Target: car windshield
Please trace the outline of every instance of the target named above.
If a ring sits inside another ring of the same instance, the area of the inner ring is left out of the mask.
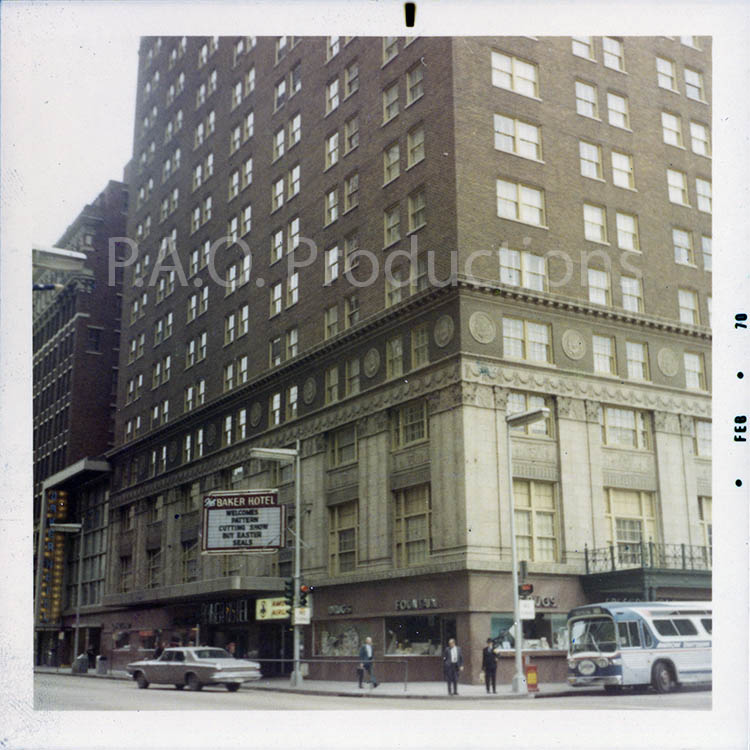
[[[200,649],[195,651],[195,657],[199,659],[228,659],[232,658],[230,654],[223,649],[215,648],[209,649]]]
[[[608,617],[595,617],[591,618],[572,619],[569,623],[570,636],[569,641],[571,654],[587,651],[606,652],[612,652],[616,650],[615,628],[613,619]]]

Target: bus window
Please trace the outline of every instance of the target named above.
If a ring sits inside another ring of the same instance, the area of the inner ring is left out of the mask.
[[[678,635],[677,629],[671,620],[667,619],[653,619],[653,625],[659,634],[665,636],[674,636]]]
[[[671,622],[673,622],[677,630],[680,635],[697,635],[697,630],[693,622],[689,620],[685,619],[675,619]]]
[[[702,618],[701,621],[702,624],[707,633],[712,634],[712,618]]]
[[[619,643],[620,647],[640,647],[641,645],[640,635],[637,621],[626,621],[617,623],[619,638]]]
[[[654,640],[649,628],[644,621],[642,624],[643,632],[643,644],[645,648],[654,648]]]

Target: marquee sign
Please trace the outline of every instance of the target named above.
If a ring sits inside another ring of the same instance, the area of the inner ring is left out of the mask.
[[[268,490],[258,490],[214,492],[203,498],[203,519],[202,552],[207,553],[232,554],[262,550],[279,549],[285,546],[284,531],[284,508],[278,504],[278,492],[275,488]]]

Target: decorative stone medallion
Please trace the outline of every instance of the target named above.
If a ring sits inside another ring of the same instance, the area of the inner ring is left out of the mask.
[[[438,347],[442,348],[448,345],[454,336],[455,326],[453,318],[449,315],[445,314],[438,318],[435,324],[433,334],[435,343]]]
[[[562,347],[567,357],[573,360],[581,360],[585,354],[587,349],[585,340],[582,334],[578,331],[574,329],[569,329],[564,332],[562,339]]]
[[[678,361],[674,351],[666,347],[659,350],[657,358],[658,367],[665,376],[672,377],[676,375],[678,371]]]
[[[305,382],[303,388],[303,399],[305,403],[309,405],[314,401],[317,391],[317,387],[315,378],[311,376]]]
[[[252,427],[257,427],[261,420],[262,414],[262,408],[260,404],[256,402],[251,406],[250,413],[250,423]]]
[[[496,336],[496,327],[494,322],[489,315],[481,311],[476,311],[470,316],[469,323],[469,329],[472,336],[476,341],[482,344],[488,344],[495,340]]]
[[[364,370],[366,377],[373,378],[380,368],[380,352],[375,348],[371,348],[364,357]]]
[[[206,431],[206,443],[209,447],[214,445],[217,436],[217,432],[215,424],[210,424]]]

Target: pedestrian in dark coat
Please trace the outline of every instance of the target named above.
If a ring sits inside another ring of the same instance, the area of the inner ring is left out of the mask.
[[[359,663],[358,674],[359,688],[363,688],[363,684],[364,672],[367,671],[373,689],[377,687],[378,683],[373,673],[373,659],[374,651],[372,643],[372,638],[367,636],[365,642],[361,647],[359,653],[360,665]]]
[[[492,688],[492,693],[496,693],[496,685],[497,657],[493,648],[493,642],[491,638],[487,638],[487,646],[483,649],[482,662],[482,669],[484,670],[486,690],[490,694],[490,685]]]
[[[450,638],[447,646],[444,650],[443,657],[444,676],[447,683],[448,690],[448,694],[457,695],[457,685],[459,674],[463,669],[463,660],[461,648],[456,645],[455,639]]]

